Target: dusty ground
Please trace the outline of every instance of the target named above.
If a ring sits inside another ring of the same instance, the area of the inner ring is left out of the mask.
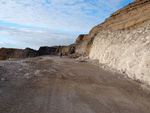
[[[97,66],[92,65],[87,62],[79,62],[74,60],[63,58],[61,59],[57,57],[40,57],[38,58],[26,59],[24,60],[0,61],[0,113],[150,113],[150,93],[143,90],[140,83],[130,80],[118,74],[112,74],[111,72],[103,70],[103,69]],[[9,71],[13,73],[13,75],[9,75]]]

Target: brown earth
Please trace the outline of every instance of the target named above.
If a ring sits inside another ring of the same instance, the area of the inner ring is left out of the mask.
[[[40,57],[29,59],[19,60],[5,61],[1,61],[0,66],[0,112],[3,113],[149,113],[150,109],[150,92],[141,88],[147,87],[135,81],[132,81],[122,75],[115,73],[110,72],[89,62],[81,61],[77,61],[65,58],[51,57],[46,57]],[[10,71],[14,75],[8,75]]]

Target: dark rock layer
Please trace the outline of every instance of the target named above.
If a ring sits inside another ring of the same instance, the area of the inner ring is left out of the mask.
[[[23,50],[24,49],[19,49],[5,48],[1,48],[0,51],[0,60],[5,60],[11,58],[17,58],[15,59],[26,58],[33,57],[45,55],[54,55],[56,51],[57,47],[39,47],[41,48],[37,51],[29,48],[27,48]]]

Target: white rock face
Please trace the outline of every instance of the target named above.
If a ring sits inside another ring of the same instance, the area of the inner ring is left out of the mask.
[[[104,64],[114,69],[119,70],[122,72],[127,74],[128,76],[129,77],[138,80],[147,84],[150,84],[150,25],[148,25],[144,27],[136,30],[128,31],[100,31],[97,36],[96,36],[91,49],[89,56],[89,58],[95,60],[99,60],[99,64],[100,63]]]

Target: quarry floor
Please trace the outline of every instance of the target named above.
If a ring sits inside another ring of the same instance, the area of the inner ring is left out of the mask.
[[[145,86],[135,81],[131,80],[116,73],[113,73],[89,62],[80,62],[73,59],[54,57],[44,56],[46,57],[40,57],[28,59],[20,60],[16,60],[0,61],[0,113],[150,113],[150,92],[142,89],[147,86]]]

